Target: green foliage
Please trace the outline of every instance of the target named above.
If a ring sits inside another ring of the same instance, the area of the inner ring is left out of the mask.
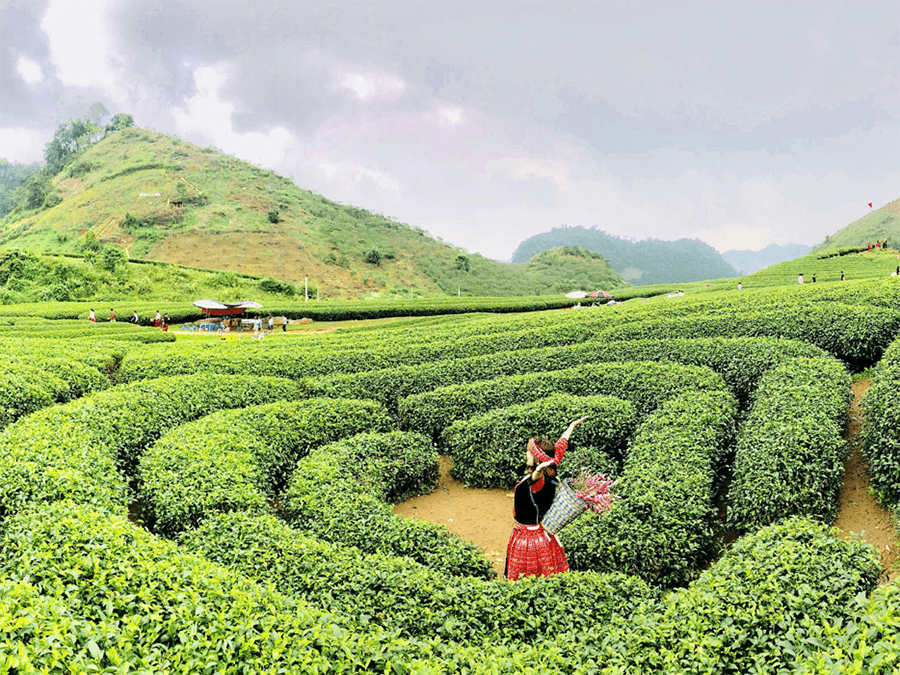
[[[612,268],[629,282],[639,285],[666,283],[679,283],[736,276],[735,270],[711,247],[697,239],[682,239],[675,241],[652,239],[636,242],[613,236],[595,228],[575,227],[560,227],[531,237],[520,243],[512,258],[514,263],[522,263],[531,260],[536,256],[552,249],[579,249],[602,254]]]
[[[353,546],[364,552],[407,557],[445,574],[492,578],[494,574],[489,563],[475,546],[450,534],[445,526],[394,516],[388,503],[431,490],[438,477],[437,456],[429,441],[421,435],[393,432],[385,434],[364,434],[342,442],[315,449],[299,463],[280,501],[283,508],[282,515],[299,531],[323,540]]]
[[[883,358],[875,370],[872,381],[862,405],[863,417],[864,449],[872,479],[872,485],[890,505],[895,506],[900,503],[900,430],[897,425],[900,418],[900,397],[897,392],[900,388],[900,340],[897,340],[887,349]]]
[[[615,490],[619,496],[608,513],[598,517],[582,517],[562,531],[560,536],[573,569],[604,571],[617,570],[636,575],[650,583],[666,587],[686,584],[695,577],[700,566],[712,557],[716,532],[718,476],[733,437],[737,407],[732,396],[723,390],[680,394],[665,402],[638,427],[628,448],[624,467]]]
[[[167,378],[116,387],[62,405],[42,409],[13,423],[0,434],[0,520],[36,504],[68,499],[119,513],[125,511],[126,477],[133,476],[143,450],[169,428],[221,409],[239,407],[272,401],[304,398],[301,389],[292,382],[246,376],[198,375],[193,377]]]
[[[608,473],[621,460],[626,443],[637,420],[633,404],[608,396],[587,396],[553,395],[539,401],[495,409],[469,419],[456,421],[445,430],[443,444],[455,462],[451,473],[469,487],[490,488],[511,488],[521,478],[526,444],[531,437],[545,437],[554,442],[570,422],[583,416],[589,417],[573,435],[560,476],[573,475],[582,464],[593,470]]]
[[[270,277],[268,277],[259,281],[259,289],[265,293],[276,294],[287,296],[294,296],[297,292],[296,287],[291,283],[280,281]]]
[[[643,607],[628,619],[617,619],[594,655],[605,675],[621,675],[638,672],[673,673],[790,673],[797,653],[817,648],[807,631],[810,624],[829,626],[846,625],[857,595],[873,591],[880,570],[874,551],[867,544],[841,541],[828,527],[800,519],[791,519],[739,539],[693,586],[672,594],[661,605]]]
[[[404,638],[429,637],[464,643],[504,642],[513,645],[528,641],[538,632],[573,633],[621,614],[627,615],[635,603],[655,598],[655,592],[638,579],[619,574],[572,573],[548,578],[527,578],[516,584],[491,582],[469,577],[450,577],[405,559],[363,553],[352,547],[325,542],[305,536],[268,515],[258,517],[236,513],[210,517],[198,530],[187,533],[182,540],[184,547],[240,572],[257,581],[273,583],[279,592],[305,600],[315,607],[336,614],[353,616],[361,626],[371,630],[374,626],[395,630]]]
[[[790,515],[803,515],[831,522],[837,513],[837,499],[844,472],[845,443],[842,437],[848,404],[851,398],[849,375],[840,363],[818,359],[793,359],[773,369],[763,377],[755,393],[753,406],[744,424],[735,452],[734,477],[729,490],[727,523],[735,530],[751,531]]]
[[[555,371],[532,373],[458,385],[440,387],[429,392],[408,396],[401,400],[398,408],[402,427],[437,438],[455,421],[469,418],[495,408],[504,408],[514,404],[535,401],[557,393],[576,395],[609,395],[631,402],[640,416],[651,411],[676,392],[688,388],[700,391],[725,388],[721,377],[708,369],[669,363],[632,362],[628,363],[602,363]]]
[[[388,430],[389,422],[383,411],[373,402],[316,399],[308,401],[270,404],[220,412],[174,429],[161,438],[143,454],[139,467],[140,486],[143,518],[154,531],[170,535],[194,526],[210,513],[238,510],[265,511],[286,483],[295,464],[313,448],[371,429]]]

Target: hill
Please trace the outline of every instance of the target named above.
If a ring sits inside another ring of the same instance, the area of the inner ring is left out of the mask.
[[[837,248],[860,247],[865,247],[869,244],[887,238],[890,247],[896,249],[900,243],[900,198],[868,213],[861,218],[842,228],[832,235],[827,236],[825,240],[812,249],[813,254]]]
[[[620,273],[626,281],[636,285],[678,283],[736,276],[736,270],[711,247],[700,240],[684,239],[669,241],[651,239],[635,242],[608,234],[595,228],[575,227],[560,227],[524,240],[514,252],[512,263],[523,262],[546,250],[563,246],[576,246],[602,254],[616,272]]]
[[[771,244],[758,251],[748,250],[730,250],[720,254],[740,275],[750,274],[781,262],[804,256],[810,252],[810,245],[794,244],[781,245]]]
[[[354,206],[340,204],[294,185],[290,179],[208,148],[202,148],[162,133],[130,127],[112,133],[76,155],[59,173],[46,181],[38,198],[28,200],[29,209],[18,208],[0,220],[0,250],[23,249],[40,253],[77,254],[103,246],[119,248],[129,260],[152,260],[276,279],[302,286],[307,278],[327,298],[349,298],[370,295],[531,295],[556,292],[563,284],[557,265],[511,265],[495,261],[432,238],[424,231]]]
[[[574,290],[606,290],[618,288],[628,285],[622,276],[612,268],[602,255],[576,246],[566,246],[543,251],[527,262],[527,269],[535,274],[553,279],[553,290],[564,293]]]

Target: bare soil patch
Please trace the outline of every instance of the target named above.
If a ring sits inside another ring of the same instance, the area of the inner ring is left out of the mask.
[[[500,576],[504,571],[506,548],[513,526],[513,492],[505,490],[469,488],[449,475],[453,460],[446,455],[439,458],[440,476],[436,489],[432,493],[407,500],[394,506],[394,513],[402,516],[445,525],[464,540],[472,542],[485,551],[494,568]]]

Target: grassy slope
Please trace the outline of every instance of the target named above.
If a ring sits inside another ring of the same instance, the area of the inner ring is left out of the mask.
[[[829,249],[856,246],[865,246],[869,243],[883,240],[886,236],[890,248],[896,249],[900,243],[900,198],[870,212],[863,217],[846,226],[829,236],[812,250],[813,253],[823,252]]]
[[[42,252],[77,252],[86,232],[125,249],[129,256],[277,278],[303,285],[305,277],[318,284],[326,297],[353,297],[375,292],[409,295],[444,294],[483,295],[529,295],[558,291],[559,270],[500,263],[435,240],[424,231],[355,207],[338,204],[294,185],[289,179],[226,155],[155,132],[133,128],[112,135],[88,149],[53,181],[62,202],[48,210],[8,216],[2,223],[2,244]],[[383,254],[380,264],[366,263],[366,253],[375,248]],[[468,271],[456,262],[459,255],[468,257]],[[271,223],[267,215],[272,210],[278,211],[278,223]],[[597,272],[605,281],[607,268]],[[126,213],[135,219],[126,224]]]

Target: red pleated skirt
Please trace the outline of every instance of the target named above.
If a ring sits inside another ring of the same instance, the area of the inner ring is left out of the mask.
[[[569,571],[569,567],[564,550],[556,536],[551,536],[539,525],[527,526],[516,523],[508,544],[506,563],[506,579],[516,580],[523,576],[548,576]]]

